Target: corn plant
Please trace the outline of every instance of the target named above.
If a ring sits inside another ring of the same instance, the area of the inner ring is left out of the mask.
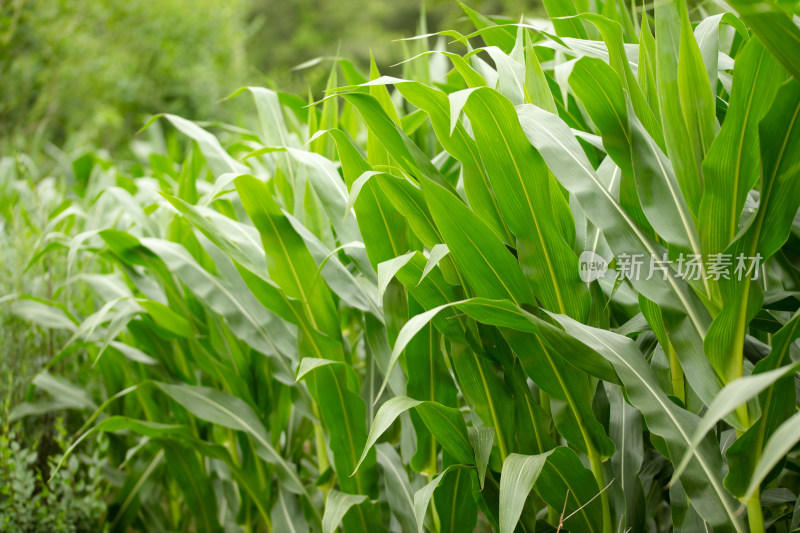
[[[166,114],[150,122],[168,123],[191,142],[185,150],[152,150],[148,177],[134,178],[119,193],[114,224],[63,242],[74,253],[94,254],[107,266],[105,306],[76,322],[73,340],[94,353],[103,388],[102,402],[72,447],[93,434],[111,433],[112,462],[126,472],[108,519],[112,529],[232,531],[549,531],[790,531],[799,527],[797,377],[800,126],[797,7],[793,2],[729,2],[736,11],[669,0],[633,10],[624,2],[546,2],[549,20],[490,19],[463,6],[476,31],[468,36],[452,31],[412,38],[402,78],[381,76],[374,62],[367,77],[346,59],[333,60],[326,97],[314,102],[252,86],[232,95],[254,101],[256,129],[227,128],[218,136],[186,119]]]

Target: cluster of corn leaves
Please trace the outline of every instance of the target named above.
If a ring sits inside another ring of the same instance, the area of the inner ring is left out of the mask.
[[[91,316],[75,321],[72,339],[59,358],[81,347],[93,352],[105,399],[75,444],[102,432],[111,436],[112,462],[126,472],[108,520],[118,530],[275,531],[551,531],[791,531],[799,526],[797,371],[800,168],[800,38],[794,2],[730,1],[736,12],[666,0],[644,9],[619,2],[550,1],[547,20],[490,19],[463,7],[477,31],[465,36],[452,31],[411,39],[402,79],[381,76],[374,64],[367,78],[345,59],[334,59],[327,97],[316,104],[261,88],[242,89],[254,100],[259,129],[225,128],[219,139],[195,123],[176,116],[158,117],[192,141],[183,158],[154,150],[149,176],[103,191],[116,205],[96,208],[110,224],[50,242],[73,256],[92,253],[107,270],[93,279],[106,304]],[[757,279],[684,279],[670,266],[666,274],[618,280],[613,270],[588,284],[580,279],[578,257],[586,249],[606,258],[641,253],[644,274],[655,259],[726,254],[763,258]],[[61,381],[50,392],[71,390]]]

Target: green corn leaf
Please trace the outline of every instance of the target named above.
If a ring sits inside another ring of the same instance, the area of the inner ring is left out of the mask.
[[[617,453],[612,457],[611,461],[617,481],[609,490],[617,496],[616,503],[622,498],[622,504],[614,508],[625,509],[623,528],[643,528],[646,517],[644,488],[639,474],[644,463],[645,446],[642,430],[642,414],[625,400],[621,388],[607,385],[606,390],[610,402],[609,435],[616,445]]]
[[[474,470],[470,469],[459,468],[454,470],[442,479],[438,490],[434,491],[433,498],[437,517],[442,531],[474,531],[477,525],[478,513],[478,507],[473,496],[476,475]]]
[[[421,304],[425,310],[430,310],[446,303],[458,300],[459,294],[455,287],[447,283],[440,271],[435,269],[430,271],[426,277],[422,279],[422,273],[427,262],[422,252],[412,252],[398,259],[398,263],[392,268],[387,267],[392,263],[388,262],[384,274],[386,284],[394,275],[404,285],[415,301]],[[452,341],[463,343],[467,342],[465,337],[464,326],[456,320],[455,311],[446,308],[433,318],[433,323],[440,332]]]
[[[276,369],[282,370],[275,375],[289,385],[293,380],[291,368],[292,360],[292,349],[278,339],[292,338],[290,332],[270,314],[257,312],[259,304],[249,291],[234,269],[230,271],[228,280],[222,280],[201,267],[181,245],[158,239],[142,239],[142,244],[159,256],[199,298],[207,303],[211,309],[227,319],[235,333],[251,346],[272,359],[275,363]]]
[[[409,252],[405,254],[385,261],[379,264],[377,269],[378,273],[378,288],[379,296],[382,298],[391,280],[398,274],[398,272],[402,269],[411,261],[415,254],[415,252]]]
[[[391,202],[395,209],[405,217],[408,224],[414,233],[424,245],[431,248],[442,241],[439,231],[432,218],[420,188],[405,178],[382,173],[373,178],[379,183],[381,190]]]
[[[638,63],[637,79],[648,104],[659,122],[660,122],[660,110],[658,104],[658,100],[656,78],[655,53],[656,45],[650,26],[647,13],[643,12],[642,16]],[[717,55],[717,47],[714,47],[713,54],[716,59]],[[714,74],[716,77],[717,72],[715,67]]]
[[[520,26],[518,34],[524,34],[525,57],[525,71],[524,90],[526,97],[525,103],[533,104],[546,110],[553,113],[557,112],[556,104],[548,84],[547,79],[535,50],[530,36],[530,32],[525,31]]]
[[[182,385],[174,385],[156,382],[156,386],[185,408],[199,418],[218,425],[247,433],[252,437],[256,451],[262,459],[279,467],[286,488],[296,493],[309,497],[303,484],[295,471],[281,456],[268,441],[266,430],[250,406],[240,399],[216,390],[205,387]]]
[[[324,130],[332,129],[337,127],[339,122],[339,108],[338,103],[335,99],[325,100],[322,104],[322,112],[320,118],[319,129]],[[311,150],[325,157],[330,160],[334,159],[335,149],[336,149],[331,139],[327,138],[320,138],[310,144]],[[332,90],[338,86],[337,75],[337,64],[333,64],[330,71],[326,85],[326,91]],[[309,134],[315,133],[310,130]]]
[[[200,206],[194,206],[174,196],[164,195],[167,200],[194,226],[207,238],[222,250],[235,262],[264,280],[274,285],[270,278],[265,264],[266,260],[263,247],[259,242],[259,236],[255,228],[230,219],[210,209]],[[231,175],[233,180],[237,175]]]
[[[572,365],[588,373],[613,383],[618,383],[618,379],[612,366],[603,358],[588,352],[582,354],[578,358],[577,353],[581,352],[581,344],[573,339],[556,326],[522,309],[507,301],[500,301],[481,298],[474,298],[467,301],[457,303],[458,309],[466,313],[477,321],[484,323],[539,335],[567,361]],[[524,359],[524,353],[517,356]]]
[[[316,401],[326,428],[331,436],[330,447],[333,452],[335,468],[339,478],[339,484],[343,491],[350,494],[375,494],[377,482],[376,454],[370,447],[365,445],[368,438],[366,424],[366,405],[359,395],[348,388],[350,366],[344,363],[340,365],[326,364],[316,365],[308,369],[306,379],[310,379],[309,386]],[[365,450],[359,459],[358,454],[361,449]],[[366,510],[362,509],[358,512],[363,514]],[[387,381],[390,374],[386,373]],[[358,469],[363,464],[364,468]]]
[[[414,512],[417,524],[417,529],[418,533],[422,533],[424,526],[424,520],[430,501],[433,496],[436,489],[447,475],[451,475],[455,472],[467,468],[473,468],[458,464],[454,464],[449,466],[431,481],[427,484],[415,492],[414,497]]]
[[[337,361],[312,357],[306,357],[301,360],[297,370],[296,381],[300,381],[310,372],[322,366],[329,365],[344,365],[344,361]]]
[[[158,326],[173,335],[188,338],[192,338],[195,333],[187,319],[183,317],[162,303],[154,300],[143,300],[138,302]]]
[[[245,208],[261,234],[267,256],[267,264],[270,275],[286,292],[289,297],[299,299],[306,308],[308,319],[312,326],[335,337],[339,335],[333,302],[326,285],[322,283],[312,284],[316,275],[317,267],[300,236],[295,232],[264,184],[252,176],[239,176],[235,181]]]
[[[194,517],[195,527],[200,530],[212,532],[219,532],[223,531],[217,517],[217,505],[211,481],[196,454],[192,450],[173,441],[164,441],[162,445],[166,465],[168,470],[181,489],[188,507]]]
[[[449,254],[449,249],[446,244],[437,244],[432,248],[427,262],[423,270],[420,282],[436,267],[443,258]]]
[[[107,431],[112,432],[122,430],[131,430],[141,435],[149,437],[161,437],[166,435],[183,434],[189,435],[184,426],[177,424],[167,424],[138,420],[120,416],[111,416],[103,420],[77,438],[64,453],[54,469],[51,473],[51,480],[61,468],[63,464],[80,443],[92,434]]]
[[[694,121],[698,118],[694,116],[684,117],[684,110],[703,109],[704,113],[713,115],[713,107],[706,109],[710,90],[697,46],[688,24],[685,3],[673,0],[657,4],[655,11],[655,34],[660,37],[656,40],[656,77],[658,97],[667,152],[674,166],[675,174],[688,206],[693,213],[697,212],[703,189],[701,166],[706,145],[712,139],[701,140],[696,122],[690,123],[687,119]],[[685,85],[684,79],[691,75],[699,82],[701,73],[704,86],[692,89]],[[698,102],[699,95],[706,95],[700,101],[706,103],[701,106]],[[708,130],[708,124],[702,124],[703,132]]]
[[[614,366],[632,405],[642,412],[650,431],[665,440],[671,458],[675,460],[691,446],[691,435],[699,423],[697,416],[676,406],[661,390],[651,370],[647,365],[632,340],[619,335],[580,324],[566,317],[553,315],[555,319],[572,335],[608,359]],[[720,472],[722,462],[718,446],[712,439],[706,438],[698,447],[697,451],[683,475],[682,483],[693,504],[703,518],[716,528],[745,531],[737,515],[733,499],[723,488]]]
[[[764,445],[778,427],[795,413],[795,376],[787,375],[776,382],[760,395],[761,416],[748,430],[733,443],[726,453],[731,469],[725,479],[725,487],[736,496],[743,496],[749,483],[750,478],[761,455]],[[800,314],[796,313],[774,336],[772,349],[767,357],[760,361],[753,370],[753,376],[779,371],[788,360],[791,346],[800,335]]]
[[[707,72],[712,90],[717,87],[719,76],[718,68],[719,62],[719,42],[720,32],[724,23],[734,29],[742,39],[747,40],[749,36],[749,32],[743,22],[733,13],[728,12],[706,17],[695,26],[694,34],[701,56]]]
[[[477,30],[482,30],[481,34],[485,42],[490,46],[497,46],[506,53],[510,53],[515,44],[515,37],[512,29],[504,26],[500,26],[485,16],[473,10],[460,1],[459,4]]]
[[[35,386],[51,395],[60,404],[70,408],[83,409],[96,409],[97,407],[85,390],[77,385],[61,377],[53,375],[46,370],[39,373],[33,378],[32,382]]]
[[[661,237],[669,243],[681,248],[690,250],[697,255],[701,254],[698,236],[693,217],[681,192],[670,162],[654,141],[631,114],[630,118],[632,138],[631,142],[632,158],[636,183],[642,208],[652,226]]]
[[[761,457],[756,466],[747,489],[743,497],[743,501],[748,501],[759,487],[761,483],[780,460],[784,458],[800,440],[800,413],[796,413],[779,426],[765,444]]]
[[[499,374],[499,367],[491,363],[486,356],[481,356],[465,345],[453,343],[450,352],[451,359],[462,393],[469,404],[485,425],[494,428],[499,453],[501,457],[507,456],[513,448],[513,436],[515,432],[514,421],[514,404],[512,395]]]
[[[683,142],[691,145],[695,156],[694,164],[697,165],[696,172],[701,178],[701,192],[705,185],[701,165],[716,134],[715,103],[714,88],[707,81],[705,66],[690,23],[688,11],[681,2],[679,6],[680,20],[680,43],[678,63],[678,93],[688,136]],[[698,212],[699,202],[702,197],[702,193],[697,197],[687,194],[694,213]]]
[[[552,421],[550,414],[536,401],[527,381],[527,377],[519,364],[515,364],[507,380],[514,396],[515,404],[515,412],[517,447],[516,452],[527,454],[537,454],[555,448],[556,444],[552,437],[551,425]]]
[[[641,207],[634,175],[630,125],[624,89],[618,75],[604,62],[597,59],[583,58],[576,63],[569,77],[570,85],[578,96],[593,121],[599,129],[603,139],[603,147],[616,164],[622,170],[619,191],[619,201],[629,216],[648,236],[654,233]],[[599,93],[602,97],[596,98]]]
[[[554,422],[567,441],[586,453],[596,453],[604,457],[611,457],[614,452],[614,446],[599,423],[591,415],[591,392],[587,378],[567,362],[570,358],[578,361],[587,350],[574,351],[575,343],[568,343],[569,348],[564,349],[564,335],[557,333],[557,328],[545,327],[538,337],[519,333],[505,329],[501,329],[503,336],[517,355],[522,367],[530,378],[543,390],[550,394],[554,400],[560,402],[553,411]],[[469,314],[479,321],[483,321],[507,328],[511,324],[487,316],[486,310],[497,310],[499,302],[489,302],[479,299],[474,299],[459,305],[459,309]],[[519,328],[523,331],[531,329],[529,324]],[[545,342],[541,339],[553,336]],[[570,354],[569,359],[565,359],[566,354]]]
[[[498,81],[496,90],[510,101],[514,105],[518,105],[524,102],[525,65],[520,61],[513,57],[505,53],[497,47],[489,46],[480,50],[487,52],[496,66],[498,75]]]
[[[148,127],[158,119],[162,117],[167,119],[173,126],[184,134],[193,139],[198,145],[214,175],[218,177],[226,173],[240,173],[247,172],[247,168],[243,165],[232,158],[223,148],[216,137],[207,131],[190,121],[178,116],[169,114],[155,115],[143,128],[144,129]]]
[[[479,482],[482,489],[484,485],[485,476],[494,440],[495,430],[490,427],[472,427],[471,425],[468,429],[469,438],[475,453],[476,464]]]
[[[336,169],[330,161],[317,154],[289,147],[265,147],[250,153],[247,157],[253,157],[262,153],[285,152],[300,165],[305,172],[302,176],[306,184],[310,184],[319,199],[319,206],[314,205],[307,207],[299,205],[295,205],[293,210],[295,215],[300,216],[308,210],[307,216],[313,215],[318,216],[319,207],[325,212],[339,239],[343,242],[361,242],[361,237],[356,222],[350,218],[343,219],[341,214],[346,212],[347,192],[346,187]],[[348,253],[359,266],[361,271],[369,277],[373,271],[369,268],[366,253],[357,248],[348,250]],[[306,185],[300,184],[298,188],[301,192]],[[301,195],[297,194],[296,201],[302,201]]]
[[[356,107],[370,130],[379,140],[381,144],[396,162],[408,173],[418,179],[428,179],[449,188],[449,185],[439,171],[418,147],[386,113],[375,98],[367,94],[353,92],[340,95],[344,100]],[[385,90],[382,85],[371,85],[371,90],[379,87]]]
[[[444,92],[435,90],[420,83],[392,79],[392,81],[400,92],[408,101],[428,114],[437,137],[447,151],[461,162],[466,197],[475,211],[501,238],[510,242],[511,238],[504,222],[483,165],[480,158],[475,141],[469,136],[463,125],[458,124],[454,129],[450,130],[450,110],[448,98]]]
[[[325,510],[322,522],[322,529],[323,533],[334,533],[344,517],[353,506],[358,505],[366,501],[367,496],[363,495],[346,494],[332,489],[328,494],[325,505]]]
[[[228,97],[229,99],[239,95],[246,91],[251,93],[256,109],[261,129],[259,136],[263,144],[267,146],[284,147],[296,147],[292,142],[281,107],[278,93],[269,89],[256,87],[245,87],[238,90]],[[288,151],[284,151],[276,155],[278,163],[278,167],[290,186],[294,186],[299,179],[300,172],[299,164],[293,159]],[[292,202],[291,193],[287,201]],[[236,173],[248,172],[244,170]]]
[[[800,180],[795,179],[795,168],[799,161],[798,148],[800,144],[800,83],[791,79],[780,88],[771,107],[759,124],[759,133],[762,173],[758,210],[748,225],[726,251],[737,266],[741,260],[750,268],[759,259],[762,264],[781,247],[788,237],[793,219],[800,203]],[[763,294],[758,283],[753,283],[754,273],[737,275],[735,267],[729,278],[719,280],[723,308],[710,327],[705,342],[708,357],[719,375],[728,382],[741,375],[742,347],[746,327],[763,301]]]
[[[581,39],[589,39],[586,30],[582,22],[577,16],[579,11],[575,0],[566,0],[562,1],[556,0],[544,0],[543,4],[550,18],[557,33],[561,37],[571,37]]]
[[[340,246],[331,251],[325,244],[301,222],[288,213],[283,213],[294,230],[303,240],[318,267],[313,283],[319,283],[322,279],[340,299],[352,307],[379,317],[381,314],[374,289],[370,282],[375,273],[370,269],[370,276],[365,279],[348,269],[338,257],[338,251],[351,250],[365,250],[360,240]]]
[[[453,305],[452,303],[445,303],[414,316],[407,321],[398,334],[392,352],[387,372],[390,373],[399,360],[405,348],[420,331],[424,329],[433,318],[441,311]],[[388,383],[388,378],[384,378],[383,382],[376,396],[375,403],[381,397]]]
[[[646,130],[659,146],[663,147],[663,137],[660,126],[653,111],[646,101],[645,96],[635,78],[624,47],[622,27],[619,22],[591,13],[580,14],[580,18],[591,22],[600,32],[608,50],[610,65],[617,74],[630,99],[633,108]]]
[[[21,319],[33,322],[42,327],[53,329],[63,329],[73,331],[76,329],[76,323],[65,311],[57,305],[31,298],[21,298],[13,301],[11,305],[11,313]]]
[[[575,255],[570,246],[548,221],[561,206],[550,202],[550,178],[544,160],[526,139],[511,103],[491,88],[473,89],[465,98],[464,109],[472,124],[478,146],[503,214],[517,240],[519,259],[537,297],[548,308],[580,318],[588,314],[588,301],[584,292],[585,287],[578,278]]]
[[[441,349],[441,335],[433,325],[429,324],[408,343],[404,351],[406,374],[408,378],[406,393],[416,399],[434,401],[449,407],[456,407],[458,390],[455,386],[444,361],[445,355]],[[417,450],[411,462],[412,467],[419,471],[434,472],[438,471],[437,464],[438,446],[434,437],[417,413],[412,411],[410,415],[416,434]],[[422,306],[410,295],[408,305],[408,313],[412,316],[422,311]]]
[[[586,469],[577,454],[569,448],[561,446],[554,449],[545,464],[534,487],[540,497],[559,513],[564,510],[564,527],[569,527],[571,531],[590,533],[603,531],[613,527],[603,518],[602,501],[605,487],[599,487],[592,473]]]
[[[423,191],[432,215],[459,270],[479,295],[501,299],[507,298],[520,303],[531,303],[535,301],[529,285],[515,259],[493,232],[465,205],[454,196],[438,185],[423,183]]]
[[[309,531],[308,524],[295,497],[290,493],[282,489],[277,489],[277,497],[270,514],[270,520],[275,528],[288,533],[305,533]]]
[[[673,481],[678,479],[694,453],[698,445],[709,431],[721,420],[731,413],[739,406],[747,402],[758,395],[777,381],[788,374],[795,373],[800,366],[800,362],[774,370],[754,375],[742,377],[729,383],[723,388],[707,410],[700,424],[693,435],[691,444],[673,473]],[[743,430],[740,426],[738,429]]]
[[[391,349],[388,342],[389,331],[386,325],[373,316],[365,315],[365,333],[366,344],[369,351],[370,362],[374,361],[382,375],[389,375],[389,387],[394,394],[405,394],[407,390],[408,377],[396,369],[391,374],[389,371],[389,362],[391,358]]]
[[[535,144],[558,179],[577,199],[586,215],[602,232],[612,250],[618,255],[623,253],[643,255],[643,272],[654,258],[662,258],[667,251],[642,230],[599,179],[567,125],[557,117],[533,106],[523,106],[519,112],[523,128],[530,141]],[[682,333],[672,337],[683,368],[693,388],[705,403],[710,403],[721,387],[703,350],[703,340],[710,323],[709,313],[694,294],[683,279],[675,275],[667,275],[665,282],[654,276],[650,279],[643,275],[630,280],[637,290],[660,306],[688,319],[673,319],[667,324],[668,330],[679,329]]]
[[[461,415],[457,409],[444,406],[433,401],[421,401],[403,396],[395,396],[385,402],[378,411],[373,422],[362,453],[354,472],[359,468],[377,440],[392,424],[402,413],[414,408],[443,447],[455,458],[466,464],[474,464],[475,460],[465,424]]]
[[[767,111],[784,76],[780,65],[763,46],[757,38],[752,38],[738,54],[733,86],[726,117],[719,134],[713,142],[703,163],[705,190],[701,204],[699,217],[706,222],[700,226],[700,234],[705,253],[720,253],[734,240],[738,229],[739,219],[748,192],[756,182],[760,170],[757,137],[757,125]]]
[[[510,454],[503,463],[503,471],[501,472],[499,517],[501,533],[513,533],[529,494],[537,480],[548,457],[552,452],[552,450],[539,455],[529,456],[517,454]]]
[[[376,446],[377,459],[384,473],[385,493],[390,505],[391,511],[398,520],[405,531],[412,531],[416,525],[416,520],[414,514],[414,508],[413,493],[402,460],[390,443],[381,443]]]
[[[389,201],[374,182],[368,182],[362,187],[365,191],[364,195],[358,194],[358,205],[354,205],[360,221],[359,228],[364,240],[368,256],[373,267],[376,268],[378,263],[397,256],[405,251],[405,240],[404,221],[392,206]],[[350,188],[352,197],[355,180],[366,172],[370,172],[372,168],[361,155],[344,132],[336,129],[326,131],[336,143],[345,180]]]
[[[601,426],[591,414],[591,395],[588,382],[550,347],[531,335],[520,335],[510,331],[503,334],[516,353],[529,376],[543,389],[565,403],[565,408],[560,410],[556,422],[568,441],[586,451],[593,450],[595,446],[602,455],[607,457],[613,455],[614,447]],[[407,343],[439,313],[451,307],[455,306],[481,320],[506,327],[510,324],[524,331],[530,331],[531,325],[526,314],[509,303],[476,299],[468,301],[453,302],[431,309],[410,319],[400,332],[393,351],[391,365],[395,364]],[[493,318],[491,311],[504,310],[503,315],[512,317],[506,320]],[[498,432],[505,424],[489,422]],[[562,339],[559,343],[563,343],[563,335],[556,334],[553,339]],[[488,400],[483,408],[491,410]],[[484,421],[496,418],[484,415]],[[592,350],[582,349],[583,354],[588,354]],[[378,395],[384,391],[386,380]],[[499,392],[498,399],[504,399]]]
[[[772,55],[773,54],[796,79],[800,79],[800,30],[793,18],[778,2],[766,0],[732,0],[731,5],[765,45]]]
[[[113,504],[115,509],[115,513],[107,518],[111,531],[127,529],[138,515],[141,505],[141,500],[140,493],[141,489],[148,481],[156,469],[161,463],[164,456],[163,450],[159,450],[144,466],[133,471],[126,477],[125,482]]]
[[[344,214],[345,219],[349,215],[363,187],[369,179],[376,175],[381,174],[381,172],[375,171],[365,171],[352,183],[348,197],[347,203]]]

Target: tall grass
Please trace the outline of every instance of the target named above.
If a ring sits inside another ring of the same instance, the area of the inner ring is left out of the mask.
[[[332,63],[327,97],[315,103],[261,88],[246,88],[232,96],[252,99],[259,123],[253,131],[230,127],[218,136],[179,116],[155,117],[191,141],[185,152],[152,150],[146,176],[131,178],[120,172],[94,196],[96,218],[79,233],[51,241],[50,253],[94,258],[93,284],[103,304],[80,318],[52,310],[71,337],[54,361],[87,349],[103,390],[91,404],[71,406],[91,412],[69,452],[101,432],[113,434],[109,462],[125,474],[107,518],[110,530],[187,531],[528,531],[790,531],[798,526],[797,399],[798,272],[797,263],[800,145],[796,7],[768,2],[730,2],[742,14],[689,10],[683,2],[659,2],[652,11],[609,0],[593,13],[573,2],[545,1],[550,20],[495,21],[463,7],[477,31],[468,37],[452,32],[415,38],[401,79],[381,76],[374,64],[367,76],[343,58]],[[41,388],[58,398],[78,391],[40,380]],[[587,259],[609,266],[588,279]]]

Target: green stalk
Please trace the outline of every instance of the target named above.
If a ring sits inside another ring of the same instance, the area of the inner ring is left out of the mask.
[[[315,445],[317,453],[318,468],[321,475],[329,468],[330,464],[325,444],[323,429],[321,425],[314,423],[314,433]],[[315,403],[312,403],[312,410],[315,417],[319,420],[321,420],[318,407]],[[327,494],[327,491],[323,491]]]
[[[727,378],[726,384],[731,382],[743,376],[743,359],[744,341],[745,335],[744,312],[741,312],[737,324],[737,331],[743,332],[736,337],[736,344],[732,353],[737,354],[737,359],[730,368]],[[750,427],[750,423],[748,410],[746,402],[736,407],[735,411],[737,416],[744,427]]]
[[[578,420],[579,425],[587,450],[587,455],[589,459],[591,470],[594,476],[599,489],[601,491],[600,495],[603,511],[603,533],[613,533],[613,526],[611,520],[611,514],[609,498],[605,488],[606,484],[602,466],[602,461],[599,453],[590,438],[580,420]]]
[[[667,348],[673,395],[679,399],[685,406],[686,404],[685,385],[683,372],[680,362],[674,349],[671,343],[668,343]]]
[[[438,469],[437,448],[436,440],[432,437],[431,442],[431,456],[429,465],[425,473],[429,484],[436,477]],[[431,514],[434,526],[434,531],[441,531],[441,522],[435,504],[430,506]]]
[[[606,483],[604,477],[601,458],[594,445],[589,443],[587,438],[587,450],[591,468],[599,488],[601,492],[600,497],[603,510],[603,533],[613,533],[613,526],[611,520],[610,504],[608,494],[605,489]]]
[[[441,520],[440,518],[434,502],[430,507],[431,516],[433,524],[433,532],[441,532]],[[435,474],[429,474],[429,482],[435,478]]]
[[[760,489],[756,489],[753,495],[747,503],[748,522],[751,533],[765,533],[765,528],[764,521],[760,499]]]
[[[325,447],[324,434],[321,425],[315,423],[314,428],[315,444],[317,449],[318,468],[322,474],[330,465]]]
[[[613,533],[613,526],[611,520],[611,515],[610,504],[607,492],[605,490],[606,484],[603,470],[601,457],[580,419],[578,419],[578,424],[583,438],[586,445],[587,453],[590,463],[591,470],[594,476],[600,491],[600,495],[603,511],[603,533]],[[577,416],[577,411],[571,401],[569,402]]]
[[[765,527],[763,514],[760,499],[760,487],[757,487],[750,499],[746,503],[749,528],[751,533],[765,533]],[[762,450],[761,439],[753,452],[756,455],[756,463],[761,455]],[[745,419],[749,423],[745,426],[750,427],[748,414],[746,404],[743,406]],[[746,432],[737,430],[737,438],[741,437]],[[741,415],[737,408],[737,414]]]

